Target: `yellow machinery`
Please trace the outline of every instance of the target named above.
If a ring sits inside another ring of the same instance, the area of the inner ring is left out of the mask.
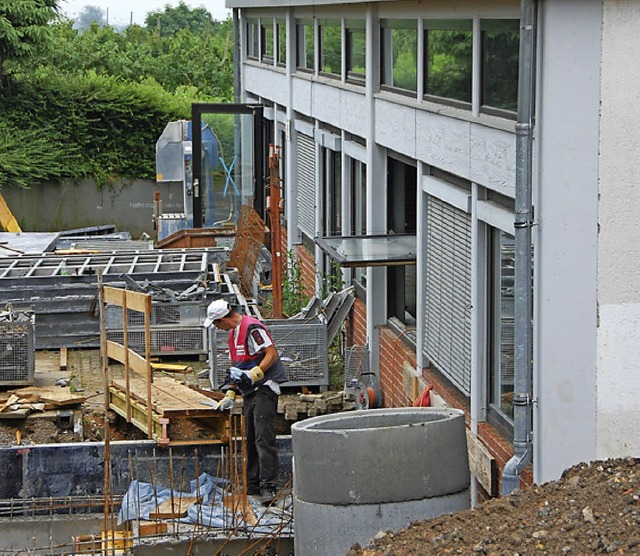
[[[5,231],[17,233],[22,231],[17,221],[8,206],[4,198],[0,192],[0,225]]]

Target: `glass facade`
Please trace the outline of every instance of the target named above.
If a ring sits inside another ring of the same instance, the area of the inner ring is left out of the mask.
[[[390,87],[415,92],[417,91],[417,20],[383,20],[381,24],[381,83]]]
[[[429,20],[424,22],[425,73],[424,86],[425,96],[438,97],[442,99],[450,99],[467,103],[471,103],[471,94],[473,51],[472,20]]]

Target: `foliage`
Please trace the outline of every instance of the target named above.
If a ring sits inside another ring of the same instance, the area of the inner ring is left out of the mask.
[[[117,78],[89,72],[83,75],[62,75],[52,69],[40,69],[14,83],[12,94],[3,98],[0,108],[0,186],[9,183],[25,186],[44,179],[93,177],[101,185],[111,184],[119,177],[151,178],[155,176],[155,144],[167,121],[189,117],[193,98],[186,89],[181,95],[171,95],[151,80],[138,84],[125,82]]]
[[[472,33],[463,31],[441,30],[430,30],[428,34],[428,43],[427,92],[436,96],[470,102],[471,98],[472,52]]]
[[[202,35],[210,33],[215,24],[210,13],[203,7],[192,9],[187,6],[182,0],[177,7],[172,7],[167,4],[163,11],[157,11],[148,13],[144,23],[148,29],[156,32],[162,37],[169,37],[174,35],[183,30],[188,30],[191,34]]]
[[[0,78],[4,78],[7,69],[6,65],[7,61],[25,59],[34,56],[39,50],[47,47],[50,43],[50,28],[46,25],[58,18],[58,0],[1,0],[0,5]]]
[[[56,19],[58,0],[0,0],[0,72],[6,62],[12,73],[0,81],[0,187],[7,184],[30,186],[46,180],[92,177],[101,185],[109,185],[119,178],[155,178],[155,143],[169,121],[190,118],[192,102],[223,102],[233,99],[232,21],[214,22],[204,8],[190,10],[183,4],[175,8],[165,7],[162,21],[179,21],[185,28],[168,31],[171,25],[162,23],[163,33],[154,22],[154,28],[131,26],[121,33],[109,26],[100,27],[101,21],[87,5],[81,14],[95,20],[82,34],[73,28],[73,22]],[[191,18],[187,24],[177,16]]]
[[[286,269],[283,275],[283,313],[289,317],[299,312],[307,303],[310,297],[306,292],[302,278],[302,270],[299,261],[296,259],[294,251],[287,251]]]
[[[40,59],[40,64],[54,66],[61,71],[75,73],[92,70],[99,74],[106,74],[133,81],[141,81],[151,77],[167,90],[173,92],[184,86],[197,87],[202,96],[223,102],[231,100],[233,95],[233,73],[232,58],[233,36],[232,21],[228,20],[211,27],[207,33],[196,34],[186,29],[180,30],[168,37],[162,37],[157,31],[133,25],[121,33],[111,27],[101,27],[95,23],[83,33],[77,33],[70,22],[61,23],[52,27],[56,43],[50,53]]]
[[[94,23],[101,27],[105,26],[107,22],[104,10],[97,6],[87,5],[82,8],[74,24],[74,28],[81,32],[90,28]]]

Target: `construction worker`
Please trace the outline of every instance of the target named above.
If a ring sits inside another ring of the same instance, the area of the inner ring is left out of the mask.
[[[238,313],[225,300],[215,300],[207,307],[207,316],[203,324],[206,328],[213,324],[219,329],[229,331],[228,338],[231,365],[222,390],[227,393],[220,403],[219,410],[230,410],[234,407],[236,395],[240,393],[243,398],[243,414],[245,418],[247,453],[247,495],[260,495],[262,503],[269,504],[275,496],[278,467],[278,459],[276,441],[276,418],[278,397],[280,393],[280,384],[286,380],[285,370],[277,352],[270,334],[265,327],[258,319]]]

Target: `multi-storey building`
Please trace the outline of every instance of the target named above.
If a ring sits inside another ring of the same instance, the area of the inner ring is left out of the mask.
[[[473,0],[340,1],[328,0],[226,0],[233,12],[238,36],[236,57],[238,101],[265,105],[267,138],[282,148],[287,250],[294,251],[309,285],[317,291],[339,263],[345,281],[354,285],[358,297],[346,329],[349,344],[369,346],[371,367],[377,375],[386,408],[410,405],[425,384],[433,384],[436,397],[467,411],[471,443],[486,450],[499,478],[506,464],[516,480],[542,482],[557,478],[565,468],[582,461],[640,453],[640,380],[638,348],[640,337],[640,242],[635,209],[640,207],[637,149],[640,142],[639,66],[634,62],[640,7],[631,0]],[[485,477],[480,484],[495,495],[497,482]]]

